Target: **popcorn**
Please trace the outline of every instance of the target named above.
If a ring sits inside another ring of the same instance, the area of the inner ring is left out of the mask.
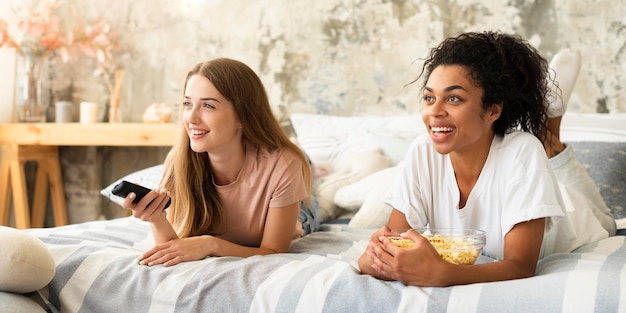
[[[476,247],[473,243],[460,238],[443,236],[438,234],[433,236],[425,236],[435,248],[443,259],[451,263],[462,265],[472,265],[479,255],[482,248]]]
[[[402,248],[412,248],[416,245],[415,244],[412,240],[403,238],[399,236],[391,236],[389,237],[388,237],[392,242],[395,245]]]
[[[443,236],[439,234],[433,235],[431,236],[422,234],[433,246],[438,252],[442,259],[454,264],[465,265],[471,265],[475,262],[482,250],[482,246],[478,246],[472,242],[456,236]],[[412,240],[400,237],[401,236],[390,236],[388,237],[394,245],[403,248],[412,248],[416,245]]]

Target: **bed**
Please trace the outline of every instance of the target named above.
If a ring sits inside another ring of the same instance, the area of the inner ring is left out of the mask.
[[[421,130],[417,116],[369,117],[336,117],[296,114],[292,121],[298,141],[316,165],[326,170],[327,174],[316,178],[315,191],[322,198],[325,220],[320,231],[293,242],[289,253],[246,258],[224,257],[184,263],[171,267],[148,267],[137,264],[139,255],[154,244],[149,225],[132,217],[90,222],[54,228],[24,230],[19,233],[37,238],[51,254],[55,273],[48,284],[33,292],[17,293],[0,292],[0,302],[18,309],[27,307],[24,301],[36,302],[38,310],[52,312],[386,312],[626,312],[626,236],[621,228],[620,234],[583,246],[572,253],[552,255],[539,261],[535,277],[526,279],[440,288],[424,288],[404,285],[398,282],[381,281],[359,273],[356,262],[372,232],[385,221],[387,210],[376,201],[401,163],[406,144]],[[563,122],[563,139],[573,145],[579,157],[599,184],[601,190],[618,221],[618,227],[625,228],[626,140],[626,115],[573,114]],[[123,177],[145,184],[153,183],[161,169],[159,165]],[[477,262],[493,262],[482,255]],[[101,193],[110,197],[107,187]]]

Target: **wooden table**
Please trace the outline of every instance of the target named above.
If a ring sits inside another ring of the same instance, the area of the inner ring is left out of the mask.
[[[102,123],[90,124],[68,123],[10,123],[0,125],[0,144],[2,144],[0,170],[0,225],[8,225],[10,200],[12,190],[16,224],[16,228],[43,227],[48,188],[50,191],[55,225],[59,226],[68,224],[66,205],[58,151],[58,146],[172,146],[179,126],[171,123],[157,124],[131,123]],[[32,207],[32,219],[31,221],[27,192],[24,164],[29,161],[37,162],[37,169]]]

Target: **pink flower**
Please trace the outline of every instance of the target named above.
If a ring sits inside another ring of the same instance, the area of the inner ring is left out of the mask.
[[[8,27],[7,23],[3,20],[0,19],[0,47],[4,46],[6,43],[8,46],[8,40],[10,39],[8,35],[7,27]]]
[[[116,33],[112,32],[110,25],[104,19],[99,19],[92,23],[86,23],[78,18],[75,19],[78,26],[67,32],[62,31],[62,24],[59,18],[52,13],[59,5],[59,0],[23,0],[20,7],[13,8],[13,15],[11,19],[7,20],[0,19],[0,47],[5,46],[15,48],[18,54],[41,58],[57,51],[64,62],[69,62],[73,50],[77,50],[86,56],[96,60],[97,66],[94,72],[94,76],[103,76],[109,90],[114,91],[121,80],[123,71],[113,60],[114,55],[120,51]]]
[[[66,35],[61,32],[60,22],[59,18],[53,15],[53,11],[58,5],[57,0],[43,0],[36,1],[34,6],[28,4],[33,2],[25,1],[26,5],[22,2],[23,7],[13,8],[13,18],[7,21],[0,19],[0,47],[6,46],[15,48],[17,52],[23,55],[28,54],[37,57],[42,57],[60,49],[66,49],[67,45]]]
[[[115,65],[113,61],[113,57],[119,49],[119,45],[117,39],[117,34],[111,31],[110,25],[101,19],[89,26],[80,25],[75,28],[72,34],[72,38],[74,45],[78,47],[78,50],[87,56],[94,59],[98,64],[93,76],[106,75],[111,75],[114,71]]]

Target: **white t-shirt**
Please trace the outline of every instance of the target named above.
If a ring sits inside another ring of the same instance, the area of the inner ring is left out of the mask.
[[[495,259],[503,259],[504,237],[516,224],[538,218],[546,218],[546,231],[551,233],[544,236],[542,255],[565,251],[573,237],[573,233],[567,219],[557,181],[551,169],[542,145],[532,134],[514,131],[503,136],[495,136],[492,142],[487,160],[476,183],[468,197],[464,208],[459,209],[460,194],[449,155],[436,152],[428,135],[419,136],[412,144],[407,154],[404,170],[390,190],[385,202],[394,208],[404,213],[409,224],[414,228],[467,228],[480,229],[486,232],[486,245],[482,253]]]

